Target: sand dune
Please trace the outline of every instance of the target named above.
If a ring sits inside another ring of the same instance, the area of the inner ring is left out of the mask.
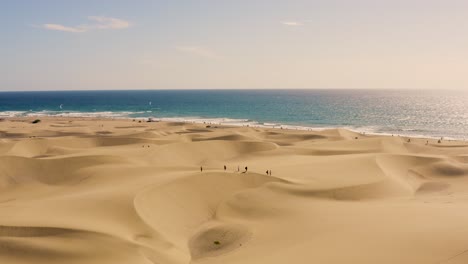
[[[174,122],[140,122],[129,120],[72,119],[50,118],[33,125],[30,119],[7,120],[0,123],[0,263],[164,263],[172,264],[195,263],[440,263],[448,264],[468,263],[468,144],[464,142],[418,139],[365,135],[341,129],[318,131],[302,131],[245,127],[221,127]]]

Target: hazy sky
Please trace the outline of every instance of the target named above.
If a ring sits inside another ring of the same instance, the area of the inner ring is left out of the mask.
[[[196,0],[189,1],[167,0],[163,1],[35,0],[0,0],[0,90],[132,89],[223,88],[447,88],[468,89],[468,0],[320,0]]]

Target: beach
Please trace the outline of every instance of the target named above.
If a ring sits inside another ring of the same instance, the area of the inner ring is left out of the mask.
[[[339,128],[315,131],[174,122],[148,122],[144,119],[112,119],[69,117],[40,117],[40,122],[34,123],[35,117],[3,118],[0,124],[0,263],[18,264],[29,263],[130,263],[134,264],[231,263],[434,263],[455,264],[468,262],[468,142],[406,137],[363,134]]]

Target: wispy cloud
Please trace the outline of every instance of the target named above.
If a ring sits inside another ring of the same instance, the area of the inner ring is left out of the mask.
[[[209,49],[203,47],[197,46],[177,46],[176,49],[181,52],[197,56],[214,59],[218,59],[222,57],[221,56],[215,52]]]
[[[125,20],[116,18],[101,16],[89,16],[88,19],[94,23],[83,24],[76,26],[67,26],[59,24],[54,24],[50,23],[46,24],[43,24],[39,27],[49,30],[61,31],[75,33],[81,33],[97,29],[124,29],[130,27],[130,22]]]
[[[303,22],[295,21],[282,21],[281,24],[288,26],[303,26],[304,24]]]
[[[124,29],[130,27],[130,22],[121,19],[109,17],[99,16],[89,16],[88,19],[97,23],[93,25],[90,25],[90,28],[105,29]]]
[[[86,29],[81,27],[69,27],[58,24],[43,24],[42,27],[46,29],[51,30],[61,31],[77,33],[84,32],[86,31]]]

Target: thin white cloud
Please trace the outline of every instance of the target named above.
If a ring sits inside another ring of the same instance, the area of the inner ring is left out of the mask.
[[[84,32],[86,31],[86,29],[82,27],[69,27],[58,24],[43,24],[42,27],[46,29],[51,30],[61,31],[77,33]]]
[[[222,57],[221,56],[215,52],[209,49],[203,47],[197,46],[177,46],[176,49],[181,52],[197,56],[214,59],[218,59]]]
[[[121,19],[109,17],[101,16],[88,16],[88,20],[92,21],[95,23],[88,24],[84,24],[72,27],[73,26],[66,26],[59,24],[54,24],[50,23],[41,25],[42,28],[49,30],[61,31],[75,33],[81,33],[97,29],[124,29],[130,27],[130,22]]]
[[[91,29],[93,27],[99,29],[124,29],[130,27],[130,23],[128,21],[116,18],[100,16],[89,16],[88,18],[89,20],[97,22],[98,23],[94,25],[90,25]]]
[[[284,21],[280,23],[287,26],[303,26],[304,24],[304,23],[297,21]]]

